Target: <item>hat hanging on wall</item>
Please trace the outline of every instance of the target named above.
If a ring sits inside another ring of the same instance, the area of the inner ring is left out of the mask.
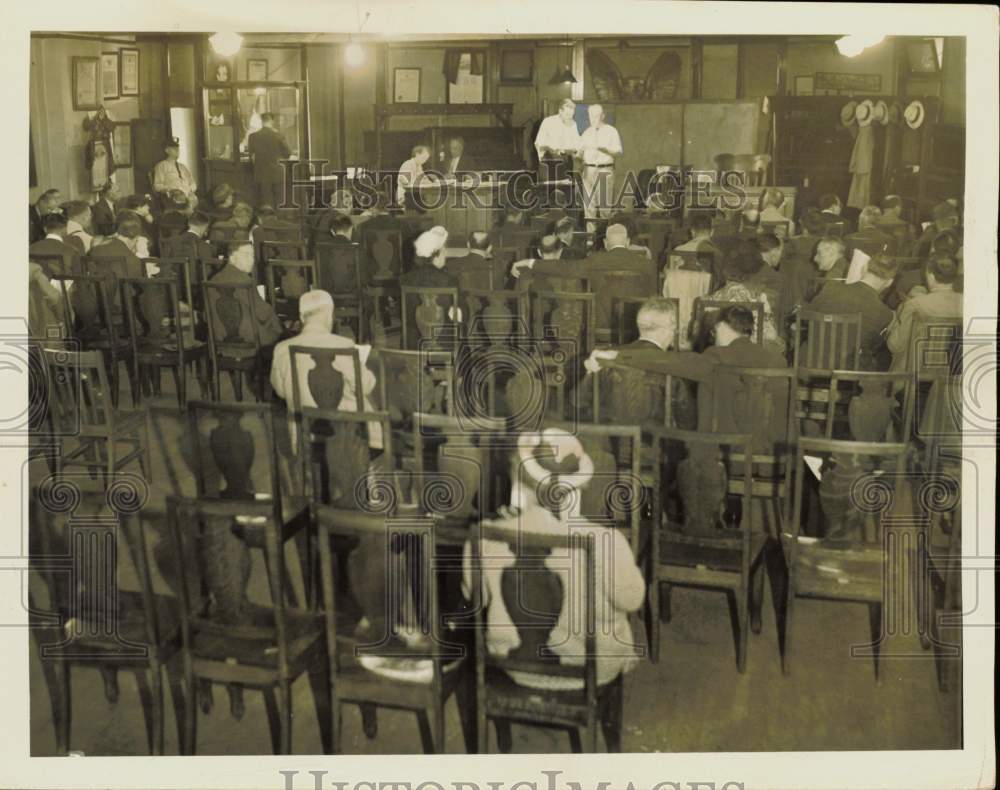
[[[899,125],[902,115],[902,108],[898,102],[894,102],[889,106],[888,113],[888,119],[891,124],[895,125]]]
[[[923,124],[925,116],[925,111],[921,101],[915,100],[909,103],[903,113],[904,120],[911,129],[917,129]]]
[[[854,121],[856,108],[858,103],[852,100],[843,106],[840,112],[840,121],[843,126],[850,126]]]
[[[878,123],[884,126],[888,124],[889,120],[889,113],[887,103],[883,100],[877,100],[874,105],[873,112],[873,120]]]
[[[872,100],[864,100],[858,104],[854,114],[857,122],[860,127],[865,127],[870,125],[873,119],[874,113],[874,106]]]

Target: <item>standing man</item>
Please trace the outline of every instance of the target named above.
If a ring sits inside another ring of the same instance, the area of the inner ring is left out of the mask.
[[[614,127],[605,123],[605,116],[603,108],[600,104],[589,105],[588,112],[590,124],[581,137],[583,166],[582,177],[584,212],[587,219],[611,216],[611,210],[615,201],[614,182],[615,157],[619,156],[623,150],[619,133]]]
[[[290,158],[291,154],[289,147],[276,128],[276,118],[271,112],[261,113],[262,128],[250,135],[248,139],[248,150],[253,164],[254,180],[257,189],[258,205],[269,205],[276,208],[282,205],[283,169],[279,160]]]
[[[156,165],[153,172],[153,190],[165,198],[173,190],[180,190],[192,205],[197,204],[196,189],[197,185],[189,169],[178,160],[180,147],[179,138],[173,137],[168,142],[165,147],[166,158]]]
[[[570,177],[574,157],[579,155],[582,148],[582,141],[574,118],[575,102],[567,98],[561,102],[557,114],[545,118],[540,125],[534,144],[539,158],[540,180],[544,181],[563,180]]]

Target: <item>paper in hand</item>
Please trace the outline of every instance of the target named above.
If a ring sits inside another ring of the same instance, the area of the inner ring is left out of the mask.
[[[846,282],[848,284],[860,281],[867,271],[867,267],[870,257],[860,249],[854,249],[852,257],[846,277]]]

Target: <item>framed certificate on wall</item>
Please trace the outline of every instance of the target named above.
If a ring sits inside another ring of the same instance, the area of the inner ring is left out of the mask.
[[[73,110],[96,110],[101,103],[100,88],[100,57],[83,57],[77,56],[72,58],[72,72]]]
[[[101,54],[101,73],[102,99],[116,99],[120,97],[120,82],[119,61],[118,52],[106,52]]]
[[[138,49],[128,48],[123,48],[119,51],[120,63],[120,92],[122,97],[139,95],[139,61],[140,53]]]
[[[115,122],[112,135],[113,160],[117,167],[132,167],[132,145],[131,124],[128,122]]]
[[[393,94],[393,102],[398,103],[420,103],[420,86],[421,68],[406,68],[398,67],[394,69]]]

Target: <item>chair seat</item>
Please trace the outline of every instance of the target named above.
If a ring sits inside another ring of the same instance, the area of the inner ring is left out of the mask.
[[[237,666],[241,665],[272,670],[278,670],[278,642],[274,608],[255,604],[248,604],[246,623],[230,625],[195,621],[192,647],[196,660]],[[324,646],[324,617],[322,613],[300,609],[285,608],[286,639],[289,647],[288,663],[290,668],[298,669],[317,645]]]
[[[219,343],[216,348],[218,356],[222,359],[228,359],[241,361],[250,360],[256,357],[257,353],[257,349],[253,344],[239,343]]]
[[[795,551],[795,591],[797,595],[861,601],[881,601],[883,597],[883,584],[884,554],[881,544],[862,544],[852,541],[821,540],[800,536]]]
[[[141,362],[149,363],[150,361],[161,360],[168,362],[176,361],[178,346],[177,342],[167,342],[165,343],[138,343],[137,350]],[[185,354],[193,356],[202,354],[207,348],[205,341],[189,340],[184,342],[184,349]]]
[[[115,409],[113,413],[114,434],[127,434],[145,426],[146,411],[123,410]],[[96,426],[80,425],[78,429],[78,435],[87,438],[103,438],[107,436],[107,430],[102,426]]]
[[[180,612],[177,599],[172,596],[154,595],[158,628],[158,644],[150,646],[148,641],[147,618],[141,592],[119,590],[117,594],[118,606],[117,631],[119,639],[106,634],[107,623],[95,622],[88,618],[82,618],[81,622],[67,621],[63,632],[72,638],[71,644],[65,648],[68,658],[84,657],[111,663],[146,662],[150,657],[149,647],[153,647],[163,661],[180,647]],[[79,635],[72,635],[70,630],[78,627],[83,632]],[[56,658],[61,651],[57,647]]]
[[[486,709],[487,716],[525,721],[544,722],[560,721],[572,726],[587,726],[588,711],[585,694],[582,688],[578,690],[539,689],[518,684],[504,671],[495,667],[487,667],[487,679]]]
[[[734,573],[739,573],[741,569],[741,540],[739,535],[712,537],[707,537],[683,535],[675,532],[667,532],[661,536],[659,547],[659,561],[661,565],[679,566]],[[762,550],[767,538],[766,534],[754,532],[750,537],[750,558],[752,563]]]

